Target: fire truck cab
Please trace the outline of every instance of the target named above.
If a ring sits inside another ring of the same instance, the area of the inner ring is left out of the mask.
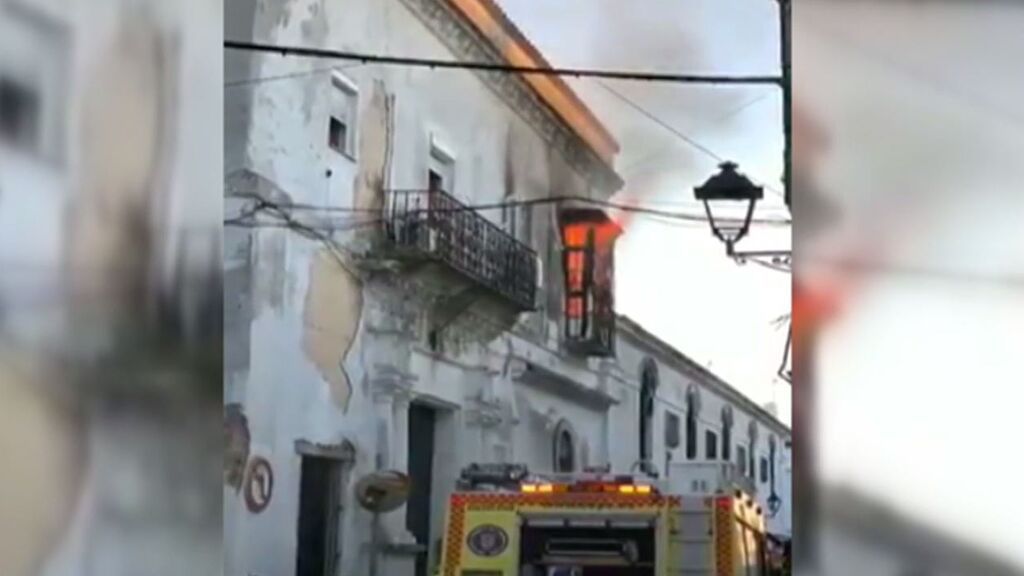
[[[449,501],[439,574],[443,576],[760,576],[770,574],[763,513],[753,500],[741,492],[703,496],[665,495],[652,480],[629,475],[589,474],[533,476],[521,465],[472,465],[463,471],[459,485]]]

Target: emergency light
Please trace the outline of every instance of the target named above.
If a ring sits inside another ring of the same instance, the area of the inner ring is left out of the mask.
[[[579,482],[570,484],[558,484],[544,483],[540,484],[530,483],[525,483],[520,486],[521,493],[538,493],[542,494],[563,493],[612,493],[634,495],[649,495],[655,492],[651,485],[643,484],[626,484],[602,482]]]

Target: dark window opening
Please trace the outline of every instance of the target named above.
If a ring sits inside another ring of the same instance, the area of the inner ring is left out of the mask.
[[[740,475],[747,476],[747,471],[748,465],[746,448],[741,445],[737,445],[736,448],[737,460],[737,464],[739,468]]]
[[[769,468],[768,459],[764,457],[761,457],[760,462],[760,483],[767,483],[769,479]]]
[[[575,471],[575,443],[573,435],[567,423],[563,423],[558,426],[555,434],[554,459],[555,471],[561,473],[570,473]]]
[[[722,460],[727,461],[731,461],[732,433],[733,420],[731,407],[726,406],[722,411]]]
[[[697,396],[695,391],[691,390],[687,395],[686,436],[686,459],[693,460],[697,458],[698,446],[698,428],[697,405]]]
[[[414,403],[409,406],[408,419],[408,461],[407,468],[411,483],[411,490],[406,507],[406,527],[420,545],[427,546],[429,542],[432,512],[431,503],[434,455],[436,411],[429,406]],[[419,552],[415,559],[415,576],[429,576],[427,552]]]
[[[718,437],[713,431],[707,430],[705,433],[705,458],[708,460],[713,460],[717,459]]]
[[[445,186],[443,176],[434,170],[428,170],[428,189],[431,191],[445,191]]]
[[[665,416],[665,442],[667,447],[672,449],[680,447],[681,442],[681,423],[678,415],[670,411],[666,411]]]
[[[639,433],[639,460],[646,463],[652,461],[653,455],[655,397],[658,384],[657,367],[655,363],[649,359],[644,363],[641,374]]]
[[[329,133],[329,146],[334,150],[342,154],[348,154],[348,126],[341,120],[333,116],[330,118]]]
[[[340,497],[342,476],[341,471],[342,463],[336,460],[319,457],[303,456],[302,461],[299,501],[299,526],[296,576],[327,576],[335,573],[339,558],[338,531],[340,521],[341,501]]]
[[[0,138],[13,144],[27,151],[35,151],[39,144],[40,102],[39,95],[27,86],[20,84],[9,78],[0,78]]]

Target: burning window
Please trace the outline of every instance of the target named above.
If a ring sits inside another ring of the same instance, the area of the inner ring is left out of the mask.
[[[603,211],[595,209],[573,209],[562,212],[563,261],[565,280],[565,302],[564,319],[566,340],[571,349],[590,356],[610,356],[614,354],[614,331],[615,321],[614,298],[614,244],[622,230]]]

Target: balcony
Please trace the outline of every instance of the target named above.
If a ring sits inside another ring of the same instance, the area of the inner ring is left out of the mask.
[[[384,217],[384,231],[396,251],[405,256],[428,259],[444,265],[499,296],[520,311],[535,310],[538,273],[538,261],[534,251],[487,219],[449,194],[440,190],[394,190],[389,192]]]

